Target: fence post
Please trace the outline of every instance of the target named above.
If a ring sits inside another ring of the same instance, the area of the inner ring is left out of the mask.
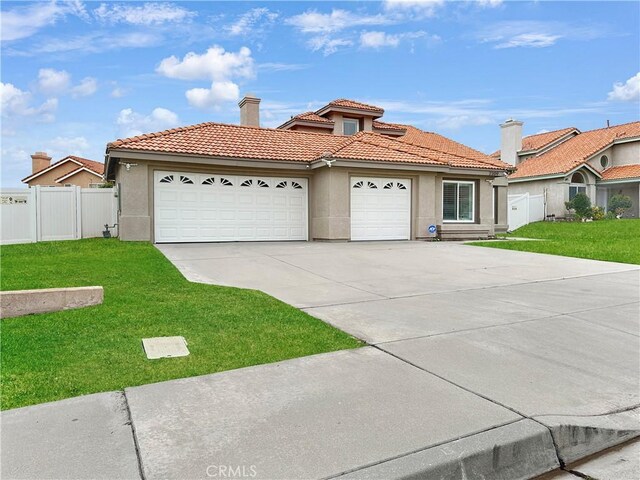
[[[34,188],[34,196],[35,212],[34,219],[35,217],[36,237],[36,242],[41,241],[42,237],[42,231],[40,219],[41,209],[41,186],[37,184]]]
[[[37,198],[37,192],[35,188],[29,188],[28,196],[29,212],[30,234],[30,238],[31,242],[36,243],[37,241],[37,204],[36,206]]]
[[[80,186],[74,186],[75,201],[76,209],[76,224],[75,239],[82,239],[82,191]]]

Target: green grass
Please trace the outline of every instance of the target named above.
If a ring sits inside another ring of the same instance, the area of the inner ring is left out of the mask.
[[[5,290],[99,285],[104,286],[105,298],[103,305],[54,313],[25,316],[1,321],[1,409],[8,409],[90,393],[123,389],[125,387],[216,372],[324,352],[359,347],[359,341],[301,311],[258,291],[189,283],[151,244],[121,242],[117,240],[92,239],[88,240],[5,246],[1,249],[0,289]],[[143,337],[182,335],[186,338],[191,354],[182,358],[147,360],[140,345]]]
[[[533,223],[520,228],[508,236],[506,241],[480,242],[472,242],[473,245],[489,247],[583,258],[634,264],[640,264],[640,219],[623,219],[621,220],[604,220],[592,222],[543,222]],[[508,241],[509,236],[539,239],[543,241]]]

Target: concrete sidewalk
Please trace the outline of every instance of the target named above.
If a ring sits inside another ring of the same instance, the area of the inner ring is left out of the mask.
[[[122,393],[102,394],[2,412],[2,478],[69,478],[137,478],[139,465],[144,479],[230,477],[279,478],[490,478],[506,480],[535,477],[640,435],[640,269],[636,266],[446,244],[383,242],[339,244],[305,243],[189,245],[161,246],[162,251],[192,280],[261,289],[369,342],[370,346],[203,376],[131,388]],[[97,461],[94,475],[88,475],[97,454],[119,462]],[[93,410],[99,402],[101,414],[79,415]]]

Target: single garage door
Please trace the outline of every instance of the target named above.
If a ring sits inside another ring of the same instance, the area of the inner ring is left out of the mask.
[[[156,171],[154,175],[154,208],[155,242],[172,242],[264,241],[277,240],[308,240],[307,206],[307,180],[302,178],[281,178],[258,176],[244,176],[201,174],[185,172]]]
[[[351,180],[351,240],[391,240],[410,239],[411,210],[411,180],[388,178],[354,177]]]

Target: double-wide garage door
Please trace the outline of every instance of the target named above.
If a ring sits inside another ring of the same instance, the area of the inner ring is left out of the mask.
[[[303,178],[281,178],[261,176],[244,176],[200,174],[186,172],[158,171],[154,173],[154,207],[155,241],[159,243],[186,242],[308,240],[308,221],[307,217],[308,189],[307,180]]]
[[[351,188],[351,240],[410,240],[411,227],[411,180],[392,178],[353,177],[350,184]]]

